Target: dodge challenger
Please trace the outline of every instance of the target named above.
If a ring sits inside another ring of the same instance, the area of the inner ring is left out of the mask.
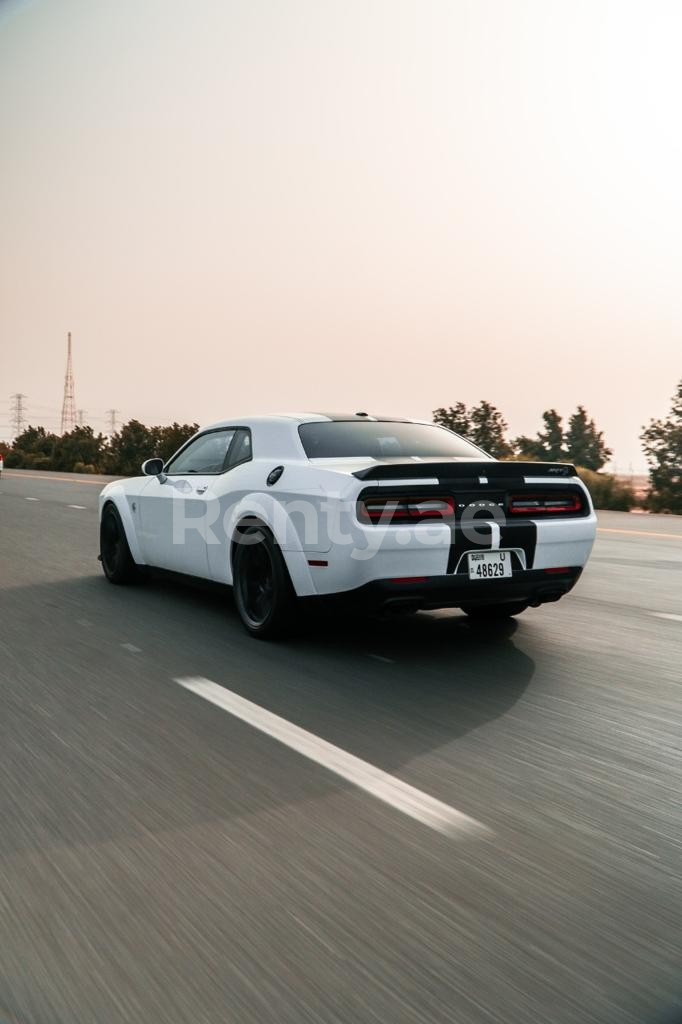
[[[344,599],[360,609],[391,611],[456,607],[480,621],[503,618],[563,597],[574,587],[592,550],[597,521],[588,490],[571,464],[495,460],[465,438],[435,423],[360,414],[300,414],[259,416],[220,422],[199,431],[166,462],[157,457],[146,460],[138,477],[110,482],[100,494],[100,558],[106,578],[114,584],[130,583],[148,569],[160,569],[232,585],[237,610],[248,633],[261,638],[283,635],[304,613],[309,600]]]

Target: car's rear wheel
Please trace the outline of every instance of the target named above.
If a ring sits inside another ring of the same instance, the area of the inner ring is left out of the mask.
[[[121,518],[115,506],[109,503],[103,511],[100,527],[100,556],[104,572],[108,580],[115,584],[126,584],[135,581],[139,574],[139,568],[132,557]]]
[[[243,625],[252,636],[267,639],[282,637],[290,631],[293,624],[296,605],[296,596],[280,549],[269,530],[260,524],[253,524],[241,529],[236,540],[233,557],[233,578],[235,603]]]
[[[519,614],[526,610],[529,606],[528,602],[522,601],[483,605],[466,605],[462,606],[462,610],[471,618],[478,621],[499,621]]]

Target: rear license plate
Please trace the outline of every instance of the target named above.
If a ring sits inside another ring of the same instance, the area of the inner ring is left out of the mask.
[[[474,580],[507,578],[512,576],[511,557],[511,551],[485,551],[483,552],[469,552],[468,559],[469,579]]]

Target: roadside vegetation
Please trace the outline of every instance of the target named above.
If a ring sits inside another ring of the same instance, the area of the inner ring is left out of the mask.
[[[190,437],[199,429],[197,424],[173,424],[169,426],[146,426],[133,418],[109,438],[100,433],[95,434],[91,426],[80,426],[61,436],[46,431],[44,427],[30,427],[17,437],[11,446],[0,446],[7,468],[19,468],[128,476],[139,473],[141,462],[154,456],[168,459]]]
[[[486,400],[468,408],[463,402],[433,410],[434,421],[460,433],[497,458],[572,462],[589,488],[597,509],[629,510],[637,506],[638,500],[630,482],[603,469],[613,453],[584,406],[580,405],[566,422],[555,408],[542,412],[542,427],[535,436],[509,437],[507,424],[501,411]],[[41,426],[30,426],[10,444],[0,442],[0,451],[7,467],[129,476],[138,473],[143,459],[154,457],[168,458],[199,429],[197,424],[173,424],[169,426],[147,426],[133,418],[110,437],[94,432],[90,426],[80,426],[62,436],[47,431]],[[673,397],[669,417],[652,420],[642,431],[641,438],[650,469],[648,493],[640,504],[649,511],[682,514],[682,380]]]
[[[501,459],[516,458],[544,461],[568,461],[597,473],[608,461],[613,452],[606,445],[602,434],[583,406],[578,407],[564,428],[562,416],[553,408],[542,413],[543,427],[534,438],[523,436],[512,439],[507,438],[507,423],[499,410],[488,402],[483,401],[469,409],[460,401],[453,407],[436,409],[433,413],[434,421],[460,433],[497,458]]]
[[[497,458],[572,462],[589,488],[597,509],[629,510],[638,506],[649,511],[682,514],[682,381],[673,398],[669,417],[651,421],[641,434],[644,451],[650,466],[649,488],[645,497],[639,502],[631,481],[603,471],[612,453],[599,429],[581,404],[566,422],[555,408],[542,413],[542,427],[534,437],[523,436],[509,438],[507,424],[500,410],[485,400],[469,408],[461,401],[447,408],[441,407],[433,411],[434,421],[461,433]]]
[[[613,474],[595,471],[578,465],[578,474],[589,490],[596,509],[620,511],[629,511],[635,507],[637,503],[632,485],[626,480],[621,479]]]
[[[650,486],[647,503],[651,511],[682,514],[682,382],[681,380],[672,399],[670,414],[666,419],[651,420],[648,426],[643,429],[641,436],[644,451],[650,466]]]

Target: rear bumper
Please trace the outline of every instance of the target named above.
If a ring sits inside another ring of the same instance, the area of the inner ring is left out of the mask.
[[[503,580],[470,580],[463,574],[430,577],[421,582],[396,582],[390,579],[376,580],[338,596],[352,603],[354,607],[370,611],[395,611],[424,608],[429,609],[510,602],[525,601],[534,606],[558,600],[574,587],[582,572],[582,567],[572,567],[560,572],[549,572],[543,569],[516,572],[512,578]]]
[[[490,524],[483,520],[476,523],[478,537],[470,537],[459,524],[453,528],[445,523],[423,524],[416,526],[376,525],[366,526],[351,519],[344,521],[345,542],[321,546],[319,550],[287,551],[286,556],[297,593],[302,596],[343,594],[399,577],[425,577],[432,582],[426,586],[446,590],[462,585],[469,587],[466,558],[468,551],[503,549],[515,551],[518,556],[517,571],[511,581],[500,581],[501,585],[514,586],[518,580],[533,580],[532,572],[559,567],[583,567],[589,559],[596,533],[596,515],[591,513],[587,516],[549,521],[522,520],[501,523],[498,538],[494,538]],[[487,589],[494,585],[492,581],[481,581]],[[541,574],[539,583],[544,584],[547,579]],[[558,582],[550,577],[551,584]]]

